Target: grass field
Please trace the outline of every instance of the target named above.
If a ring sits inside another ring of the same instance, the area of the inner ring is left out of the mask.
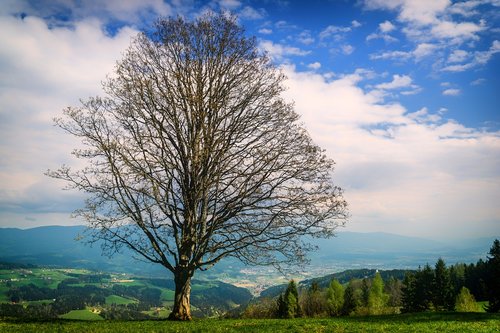
[[[65,319],[73,320],[94,321],[105,320],[97,314],[91,312],[90,310],[85,309],[83,310],[73,310],[66,314],[60,316],[60,318]]]
[[[110,321],[90,322],[61,320],[49,322],[30,322],[0,321],[0,332],[8,333],[15,332],[35,332],[39,333],[58,332],[104,332],[108,333],[113,332],[240,332],[301,332],[305,333],[314,332],[448,332],[500,332],[500,314],[472,313],[421,313],[414,314],[362,317],[353,317],[321,319],[301,319],[281,320],[277,319],[261,320],[225,319],[206,319],[189,322],[149,321]]]
[[[105,301],[107,305],[115,304],[118,305],[123,305],[135,303],[139,303],[137,302],[139,301],[123,297],[116,295],[111,295],[106,297]]]

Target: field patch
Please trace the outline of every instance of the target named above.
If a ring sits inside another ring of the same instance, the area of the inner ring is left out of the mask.
[[[105,298],[105,301],[107,305],[113,305],[111,304],[121,305],[125,305],[134,303],[138,303],[138,301],[133,299],[128,298],[119,296],[117,295],[110,295]]]
[[[66,314],[60,316],[60,318],[64,319],[75,320],[94,321],[99,320],[104,320],[102,317],[95,313],[87,309],[83,309],[85,310],[73,310],[69,312]]]

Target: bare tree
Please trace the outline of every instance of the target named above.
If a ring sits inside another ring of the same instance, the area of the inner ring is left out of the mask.
[[[224,14],[208,14],[190,23],[181,18],[158,20],[153,33],[138,35],[117,65],[114,73],[102,84],[106,97],[95,97],[82,102],[82,106],[66,108],[63,118],[56,119],[56,124],[71,134],[81,139],[86,148],[73,151],[75,157],[89,161],[86,168],[77,171],[65,166],[48,173],[52,177],[66,180],[70,187],[86,192],[88,196],[85,207],[75,213],[86,218],[94,240],[103,240],[107,251],[114,252],[124,246],[133,250],[144,259],[162,265],[173,273],[176,287],[174,307],[170,319],[190,320],[190,282],[196,269],[205,270],[225,257],[231,256],[250,264],[277,265],[303,260],[305,252],[311,248],[300,236],[329,237],[347,218],[346,203],[339,188],[332,184],[331,176],[334,164],[312,140],[300,123],[292,105],[282,99],[284,75],[258,50],[255,39],[245,37],[243,29],[235,23],[235,19]]]

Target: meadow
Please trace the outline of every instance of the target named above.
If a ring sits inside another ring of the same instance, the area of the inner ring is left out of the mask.
[[[52,332],[90,332],[94,333],[125,332],[225,332],[315,332],[451,332],[500,332],[500,314],[474,313],[419,313],[414,314],[356,317],[325,318],[317,319],[312,318],[284,319],[204,319],[194,320],[190,322],[146,321],[85,321],[63,320],[34,322],[10,321],[0,321],[0,331],[4,333],[27,332],[47,333]]]

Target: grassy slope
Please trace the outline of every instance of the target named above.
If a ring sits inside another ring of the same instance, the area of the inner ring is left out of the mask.
[[[211,332],[308,332],[421,332],[498,332],[500,325],[500,314],[470,313],[465,314],[455,313],[423,313],[415,314],[363,317],[353,317],[325,319],[259,320],[218,320],[214,319],[196,320],[192,322],[185,323],[162,321],[143,321],[127,322],[113,321],[91,322],[65,321],[23,323],[15,322],[0,322],[0,331],[5,333],[14,332],[83,332]]]
[[[106,305],[116,304],[117,305],[123,305],[135,303],[139,303],[137,302],[139,301],[128,298],[123,297],[116,295],[110,295],[105,298]]]
[[[73,310],[66,314],[59,316],[63,319],[78,320],[90,321],[94,321],[105,320],[97,314],[93,313],[90,311],[86,309],[82,310]]]

